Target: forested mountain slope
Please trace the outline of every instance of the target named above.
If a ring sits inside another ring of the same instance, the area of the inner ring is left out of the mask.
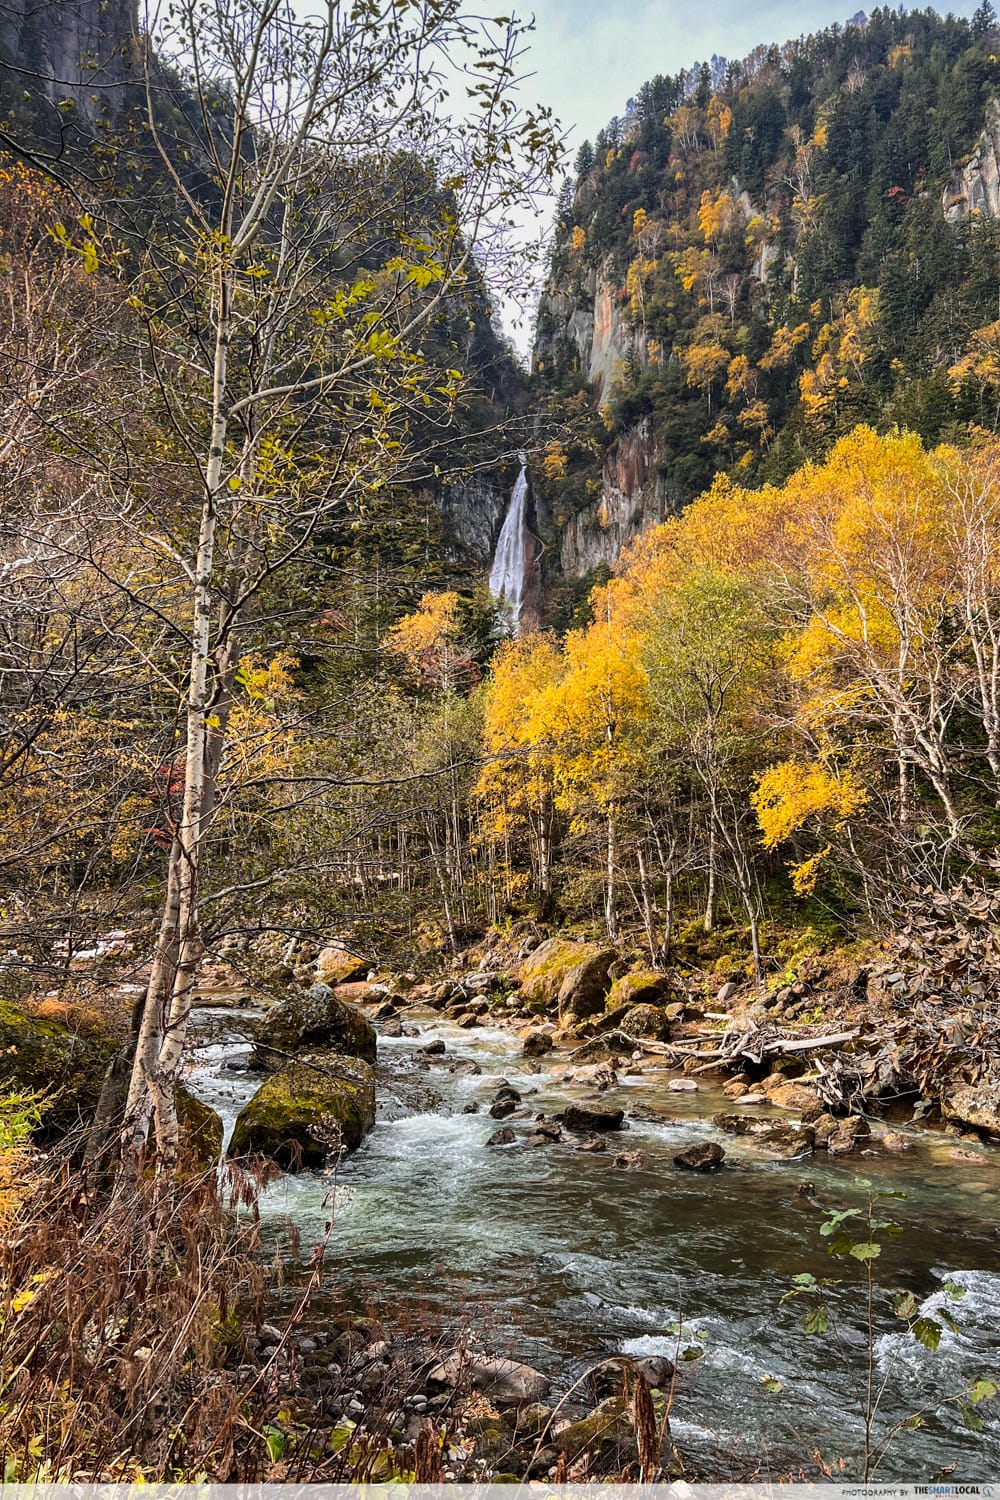
[[[543,402],[567,432],[551,446],[537,485],[565,573],[578,576],[614,557],[631,537],[705,489],[719,469],[752,486],[781,480],[859,422],[906,427],[930,443],[965,433],[970,422],[995,430],[1000,396],[998,269],[1000,35],[988,3],[971,20],[887,9],[779,46],[761,46],[740,63],[720,59],[674,76],[656,76],[577,157],[575,179],[560,198],[549,276],[539,311],[533,364]]]

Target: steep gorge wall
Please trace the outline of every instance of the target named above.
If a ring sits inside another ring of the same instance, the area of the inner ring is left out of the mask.
[[[90,122],[121,107],[130,76],[138,28],[137,0],[40,0],[4,0],[0,5],[0,71],[30,94],[39,95],[56,107],[71,100],[76,118]]]

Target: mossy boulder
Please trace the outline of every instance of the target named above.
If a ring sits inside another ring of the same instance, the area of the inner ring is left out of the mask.
[[[257,1042],[250,1058],[250,1067],[270,1071],[281,1071],[287,1064],[289,1054],[296,1055],[327,1051],[375,1063],[377,1042],[375,1029],[365,1016],[328,985],[317,983],[301,994],[290,995],[268,1013],[257,1029]]]
[[[565,981],[570,974],[600,958],[607,952],[598,946],[562,937],[553,937],[541,944],[522,963],[518,977],[523,1000],[528,1009],[542,1011],[556,1004]],[[604,982],[602,990],[602,1009],[609,982]],[[617,955],[611,952],[608,962],[608,968]]]
[[[974,1085],[963,1085],[944,1092],[941,1102],[941,1113],[944,1120],[963,1127],[976,1129],[992,1137],[1000,1137],[1000,1078],[991,1078]]]
[[[641,1005],[661,1005],[669,992],[668,981],[664,975],[651,970],[643,970],[622,975],[614,981],[608,994],[606,1004],[609,1011],[619,1007]]]
[[[670,1024],[663,1010],[659,1007],[652,1004],[637,1004],[629,1008],[620,1023],[620,1029],[625,1035],[635,1038],[644,1038],[659,1041],[666,1040],[670,1031]]]
[[[561,1024],[568,1024],[600,1014],[605,1010],[607,994],[611,984],[610,971],[619,958],[615,950],[593,947],[571,968],[565,972],[557,996],[558,1013]]]
[[[229,1156],[263,1155],[290,1170],[324,1166],[339,1131],[339,1141],[347,1150],[355,1150],[375,1122],[375,1077],[373,1068],[364,1061],[332,1053],[320,1055],[321,1061],[293,1063],[269,1077],[239,1115],[229,1147]]]
[[[175,1096],[181,1139],[181,1155],[189,1165],[197,1169],[208,1169],[218,1162],[222,1152],[224,1129],[222,1119],[216,1111],[195,1096],[183,1085],[178,1085]]]
[[[570,1465],[587,1453],[592,1459],[591,1467],[598,1473],[619,1473],[624,1468],[636,1462],[638,1458],[635,1434],[626,1404],[619,1394],[602,1402],[591,1415],[569,1425],[552,1438],[552,1446],[565,1454]]]
[[[343,984],[365,979],[370,969],[369,961],[349,952],[345,948],[338,946],[329,946],[321,950],[316,961],[316,972],[318,980],[329,985]]]
[[[42,1123],[39,1135],[42,1140],[53,1140],[91,1121],[101,1090],[105,1067],[113,1049],[111,1044],[80,1036],[59,1022],[30,1016],[8,1002],[0,1001],[0,1089],[18,1092],[28,1092],[41,1096]]]

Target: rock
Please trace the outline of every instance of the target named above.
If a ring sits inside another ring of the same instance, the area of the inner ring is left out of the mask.
[[[27,1015],[9,1002],[0,1001],[0,1086],[12,1092],[26,1092],[40,1095],[41,1127],[38,1133],[43,1142],[53,1140],[79,1126],[90,1123],[101,1091],[105,1068],[113,1050],[111,1044],[83,1038],[57,1021]]]
[[[592,1370],[589,1377],[590,1384],[595,1396],[600,1399],[619,1394],[622,1390],[623,1378],[627,1375],[633,1379],[638,1374],[642,1374],[652,1389],[668,1390],[674,1375],[674,1365],[665,1356],[653,1355],[638,1356],[614,1355],[603,1361]]]
[[[559,1019],[562,1023],[599,1014],[605,1009],[606,998],[610,985],[610,968],[619,955],[612,949],[598,949],[585,957],[566,973],[559,990],[557,999]]]
[[[591,1062],[614,1063],[631,1056],[635,1039],[619,1031],[614,1031],[591,1039],[585,1042],[572,1053],[573,1063]]]
[[[723,1087],[723,1092],[726,1097],[736,1100],[749,1090],[750,1080],[746,1073],[740,1073],[731,1078]]]
[[[615,1131],[622,1129],[624,1121],[624,1110],[602,1106],[573,1103],[567,1107],[563,1116],[563,1123],[566,1129],[576,1134]]]
[[[437,1056],[444,1055],[446,1051],[446,1045],[442,1039],[436,1038],[417,1049],[424,1055],[431,1056]]]
[[[717,992],[716,997],[717,1001],[722,1004],[726,1004],[737,995],[739,987],[738,984],[732,981],[728,981],[721,986]]]
[[[431,1370],[427,1378],[429,1383],[450,1390],[467,1387],[478,1391],[496,1405],[515,1405],[538,1402],[548,1394],[550,1387],[549,1378],[534,1368],[513,1360],[475,1355],[464,1352],[456,1352]]]
[[[481,1018],[474,1012],[467,1011],[455,1017],[455,1024],[462,1029],[471,1029],[482,1025]]]
[[[663,1011],[654,1005],[642,1003],[632,1006],[622,1020],[620,1029],[623,1034],[632,1038],[648,1038],[654,1040],[664,1040],[669,1036],[670,1028]]]
[[[508,1126],[503,1126],[492,1133],[485,1143],[487,1147],[495,1147],[511,1145],[516,1142],[516,1136],[514,1130]]]
[[[901,1133],[889,1131],[881,1139],[881,1144],[884,1149],[893,1153],[900,1154],[912,1148],[910,1143]]]
[[[383,1022],[381,1029],[381,1035],[388,1038],[399,1038],[403,1036],[403,1026],[401,1021],[398,1016],[393,1015],[391,1018]]]
[[[608,1011],[621,1007],[627,1009],[638,1006],[650,1006],[655,1008],[665,997],[668,992],[668,982],[665,975],[646,969],[626,974],[614,981],[608,994],[606,1003]]]
[[[365,978],[370,968],[369,961],[347,951],[344,947],[332,945],[322,949],[316,960],[316,975],[318,980],[328,985],[344,984]]]
[[[575,1069],[572,1076],[575,1083],[586,1083],[591,1085],[601,1092],[617,1085],[619,1076],[610,1064],[598,1063],[588,1065]]]
[[[521,965],[519,973],[519,985],[526,1004],[534,1011],[543,1011],[556,1002],[564,980],[571,971],[605,952],[594,944],[586,944],[560,937],[553,937],[542,943],[531,952]]]
[[[744,1106],[758,1106],[768,1103],[767,1096],[761,1093],[747,1093],[736,1096],[734,1101],[737,1105]]]
[[[817,1096],[811,1088],[799,1083],[779,1078],[777,1083],[772,1082],[774,1074],[762,1086],[770,1104],[776,1107],[793,1111],[801,1111],[815,1108],[817,1104]]]
[[[181,1157],[191,1166],[198,1170],[207,1170],[214,1166],[221,1158],[224,1133],[223,1121],[217,1112],[194,1095],[182,1084],[178,1084],[175,1091],[175,1097],[181,1140]]]
[[[373,1020],[378,1021],[385,1021],[396,1017],[397,1012],[402,1002],[396,997],[390,997],[379,1005],[374,1012]]]
[[[553,1049],[554,1043],[552,1035],[548,1032],[539,1028],[530,1028],[520,1033],[523,1055],[530,1057],[543,1055]]]
[[[479,971],[463,976],[459,983],[468,995],[484,995],[500,988],[501,984],[501,977],[498,973],[490,971]]]
[[[252,1154],[267,1156],[287,1169],[324,1166],[329,1153],[332,1127],[339,1127],[341,1144],[348,1150],[355,1150],[375,1121],[375,1077],[373,1068],[363,1060],[328,1053],[319,1067],[295,1063],[268,1077],[256,1095],[246,1105],[237,1119],[229,1150],[231,1157]]]
[[[673,1164],[683,1170],[702,1172],[713,1172],[720,1169],[725,1157],[725,1151],[717,1142],[696,1143],[673,1157]]]
[[[825,1149],[832,1155],[850,1154],[859,1142],[870,1135],[870,1129],[866,1121],[860,1116],[854,1116],[838,1119],[828,1114],[822,1114],[810,1122],[814,1135],[814,1142],[817,1149]]]
[[[612,1161],[612,1166],[617,1169],[624,1170],[635,1170],[643,1168],[644,1158],[640,1152],[629,1152],[616,1155]]]
[[[992,1079],[973,1085],[963,1085],[944,1094],[941,1101],[941,1117],[950,1123],[982,1131],[991,1136],[1000,1136],[1000,1080]]]
[[[476,1101],[470,1101],[463,1106],[462,1113],[469,1114],[480,1113],[480,1104]]]
[[[504,1119],[515,1111],[517,1105],[515,1100],[506,1096],[496,1100],[491,1106],[489,1110],[490,1117],[497,1119]]]
[[[377,1042],[376,1032],[368,1019],[326,984],[316,983],[302,994],[288,996],[270,1011],[257,1028],[255,1049],[251,1055],[251,1066],[269,1071],[281,1071],[288,1061],[282,1054],[298,1054],[315,1049],[333,1052],[345,1057],[355,1057],[371,1063],[376,1060]]]
[[[675,1078],[670,1080],[667,1086],[670,1092],[698,1092],[699,1086],[695,1080],[688,1078]]]
[[[715,1127],[727,1133],[751,1139],[755,1144],[784,1159],[789,1159],[812,1151],[815,1137],[812,1127],[781,1120],[764,1119],[756,1115],[737,1115],[723,1112],[715,1115],[712,1122]]]
[[[553,1447],[564,1453],[569,1464],[574,1464],[586,1452],[592,1459],[591,1468],[597,1473],[619,1473],[624,1468],[636,1462],[638,1457],[634,1432],[627,1407],[621,1395],[616,1395],[602,1402],[590,1416],[569,1424],[553,1437]]]
[[[475,1059],[464,1058],[451,1063],[448,1069],[448,1073],[459,1076],[481,1076],[481,1066]]]
[[[592,1135],[578,1145],[575,1149],[579,1152],[599,1153],[607,1150],[607,1143],[605,1137],[598,1135]]]

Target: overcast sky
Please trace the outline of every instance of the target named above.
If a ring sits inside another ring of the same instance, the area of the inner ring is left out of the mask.
[[[534,75],[523,87],[524,97],[550,105],[570,133],[572,153],[615,115],[623,113],[627,101],[645,81],[657,74],[672,74],[717,54],[731,60],[743,57],[759,44],[777,43],[846,20],[860,9],[872,10],[872,2],[844,0],[713,0],[700,4],[666,0],[537,0],[516,5],[518,15],[534,13],[536,22],[525,67]],[[527,347],[528,333],[514,328],[512,310],[507,307],[503,321],[523,351]],[[960,0],[946,8],[960,15],[972,15],[978,0]]]

